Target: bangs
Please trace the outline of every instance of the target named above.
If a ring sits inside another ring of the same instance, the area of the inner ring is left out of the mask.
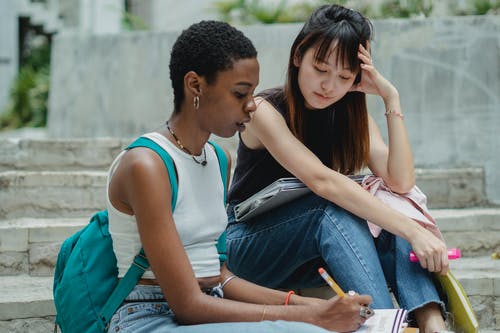
[[[358,34],[352,26],[347,21],[343,21],[332,25],[315,43],[317,47],[314,56],[315,61],[320,62],[326,62],[330,56],[332,51],[336,51],[336,63],[348,68],[352,72],[358,72],[359,70],[360,61],[358,57],[359,44],[363,44],[366,48],[366,40],[360,39]]]

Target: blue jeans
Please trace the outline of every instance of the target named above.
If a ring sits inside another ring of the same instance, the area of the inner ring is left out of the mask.
[[[127,297],[124,304],[119,308],[112,318],[108,329],[108,333],[126,332],[135,333],[166,333],[170,332],[189,333],[260,333],[264,332],[269,333],[331,333],[321,328],[310,324],[298,322],[276,321],[220,323],[189,325],[182,326],[175,320],[175,315],[164,298],[164,296],[159,286],[138,285],[134,289]]]
[[[272,210],[243,223],[235,222],[232,202],[228,207],[229,224],[227,228],[227,240],[228,268],[240,277],[271,288],[290,289],[316,287],[326,285],[318,273],[318,267],[324,267],[344,290],[353,290],[361,294],[369,294],[373,299],[372,307],[377,308],[394,308],[388,289],[390,287],[400,307],[410,311],[432,302],[440,304],[444,313],[444,306],[435,287],[432,274],[418,264],[409,261],[410,244],[406,240],[384,231],[376,240],[372,237],[366,222],[332,203],[314,194],[310,194]]]

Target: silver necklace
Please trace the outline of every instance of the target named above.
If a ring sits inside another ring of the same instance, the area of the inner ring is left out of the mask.
[[[195,155],[190,152],[181,142],[173,131],[170,127],[168,122],[167,120],[166,125],[167,129],[175,140],[177,144],[181,149],[182,150],[188,153],[196,163],[205,166],[207,165],[206,152],[205,148],[203,145],[202,153],[202,157],[199,161],[195,156]]]

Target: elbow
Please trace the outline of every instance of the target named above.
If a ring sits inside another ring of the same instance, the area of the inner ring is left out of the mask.
[[[172,309],[175,314],[175,319],[179,324],[184,325],[190,325],[195,324],[197,323],[193,320],[192,313],[191,311],[191,317],[188,313],[188,311],[184,311],[180,310],[176,311],[173,309]]]
[[[170,304],[173,302],[169,302],[170,309],[175,313],[175,317],[176,321],[183,325],[195,324],[193,316],[193,311],[189,311],[189,308],[190,309],[196,308],[196,305],[191,302],[187,302],[185,301],[179,304]]]
[[[331,198],[337,196],[337,192],[338,186],[333,185],[331,176],[325,175],[319,173],[315,175],[310,175],[309,179],[307,180],[306,184],[312,192],[321,197],[326,198]]]
[[[405,194],[411,191],[414,186],[416,185],[415,178],[413,177],[409,177],[408,179],[402,180],[397,181],[390,184],[389,186],[391,190],[392,191],[399,194]]]
[[[175,314],[176,321],[183,325],[190,325],[203,323],[207,320],[199,316],[196,314],[201,314],[206,311],[199,311],[195,310],[203,308],[203,301],[202,299],[204,295],[200,292],[199,295],[194,295],[185,299],[180,302],[168,302],[171,309]]]

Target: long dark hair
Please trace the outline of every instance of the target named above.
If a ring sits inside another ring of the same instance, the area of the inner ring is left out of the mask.
[[[292,46],[289,59],[287,78],[284,90],[287,106],[287,116],[292,133],[304,143],[304,112],[307,112],[304,99],[298,84],[298,75],[299,69],[294,62],[296,58],[301,60],[308,49],[316,47],[314,58],[320,62],[326,60],[330,53],[332,42],[336,41],[337,63],[345,64],[352,70],[357,69],[361,72],[358,54],[359,43],[366,47],[372,36],[372,25],[369,20],[356,11],[337,5],[324,5],[314,11],[297,36]],[[344,174],[351,174],[357,172],[367,164],[369,153],[369,142],[368,119],[365,94],[358,92],[349,92],[340,100],[330,107],[331,117],[334,117],[333,126],[333,132],[329,136],[331,147],[332,164],[330,166],[335,170]],[[361,73],[354,82],[359,82]]]

